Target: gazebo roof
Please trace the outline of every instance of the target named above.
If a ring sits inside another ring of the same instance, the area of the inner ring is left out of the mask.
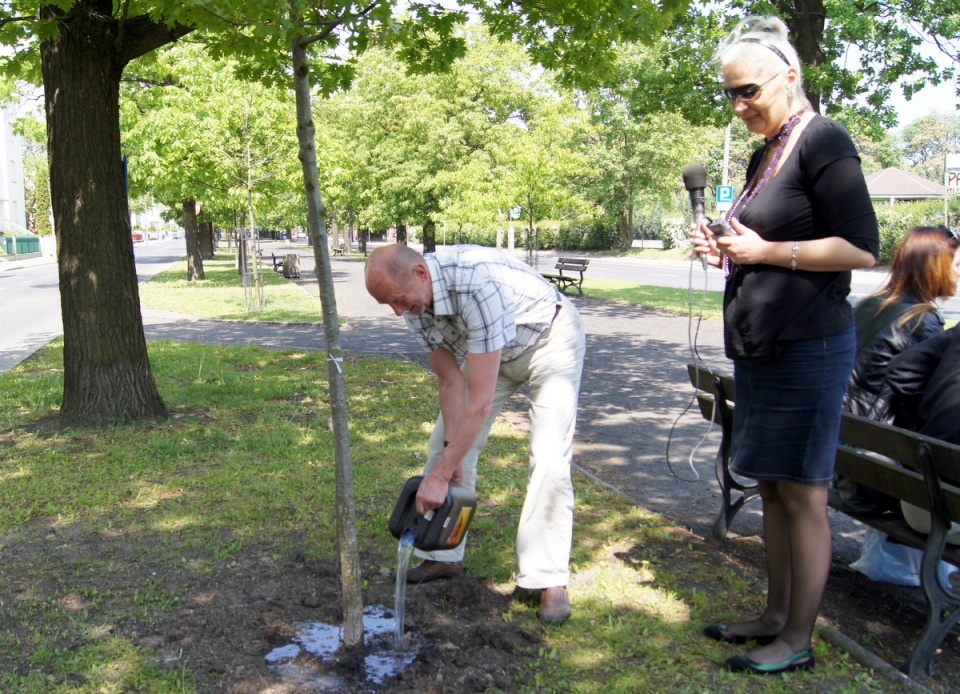
[[[891,167],[865,177],[870,196],[876,198],[915,199],[943,198],[946,189],[943,185],[894,167]]]

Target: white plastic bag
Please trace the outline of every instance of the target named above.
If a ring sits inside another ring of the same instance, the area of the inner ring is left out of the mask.
[[[875,580],[888,582],[899,585],[920,586],[920,570],[922,559],[922,551],[905,545],[888,541],[887,535],[873,528],[868,528],[866,534],[860,558],[848,566]],[[948,575],[957,569],[949,563],[941,561],[939,568],[939,578],[942,583],[949,585]]]

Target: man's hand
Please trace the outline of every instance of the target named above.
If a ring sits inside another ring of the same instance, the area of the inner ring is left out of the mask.
[[[450,481],[445,480],[434,470],[427,474],[420,483],[416,497],[416,511],[418,515],[423,515],[429,510],[438,508],[444,504],[448,494]],[[459,476],[462,482],[462,469],[459,474]]]

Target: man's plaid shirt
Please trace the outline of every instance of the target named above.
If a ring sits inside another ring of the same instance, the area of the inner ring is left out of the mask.
[[[501,362],[514,360],[535,343],[552,322],[559,299],[557,291],[531,267],[499,250],[477,246],[461,245],[424,255],[433,284],[433,305],[420,316],[405,312],[404,317],[422,345],[430,352],[443,346],[462,358],[468,353],[486,353],[502,349]]]

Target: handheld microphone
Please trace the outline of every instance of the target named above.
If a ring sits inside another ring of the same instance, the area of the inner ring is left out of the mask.
[[[684,168],[682,175],[685,187],[689,194],[695,224],[698,228],[705,216],[704,195],[707,179],[706,168],[701,164],[691,164]],[[705,271],[708,267],[706,255],[701,255],[700,260]]]

